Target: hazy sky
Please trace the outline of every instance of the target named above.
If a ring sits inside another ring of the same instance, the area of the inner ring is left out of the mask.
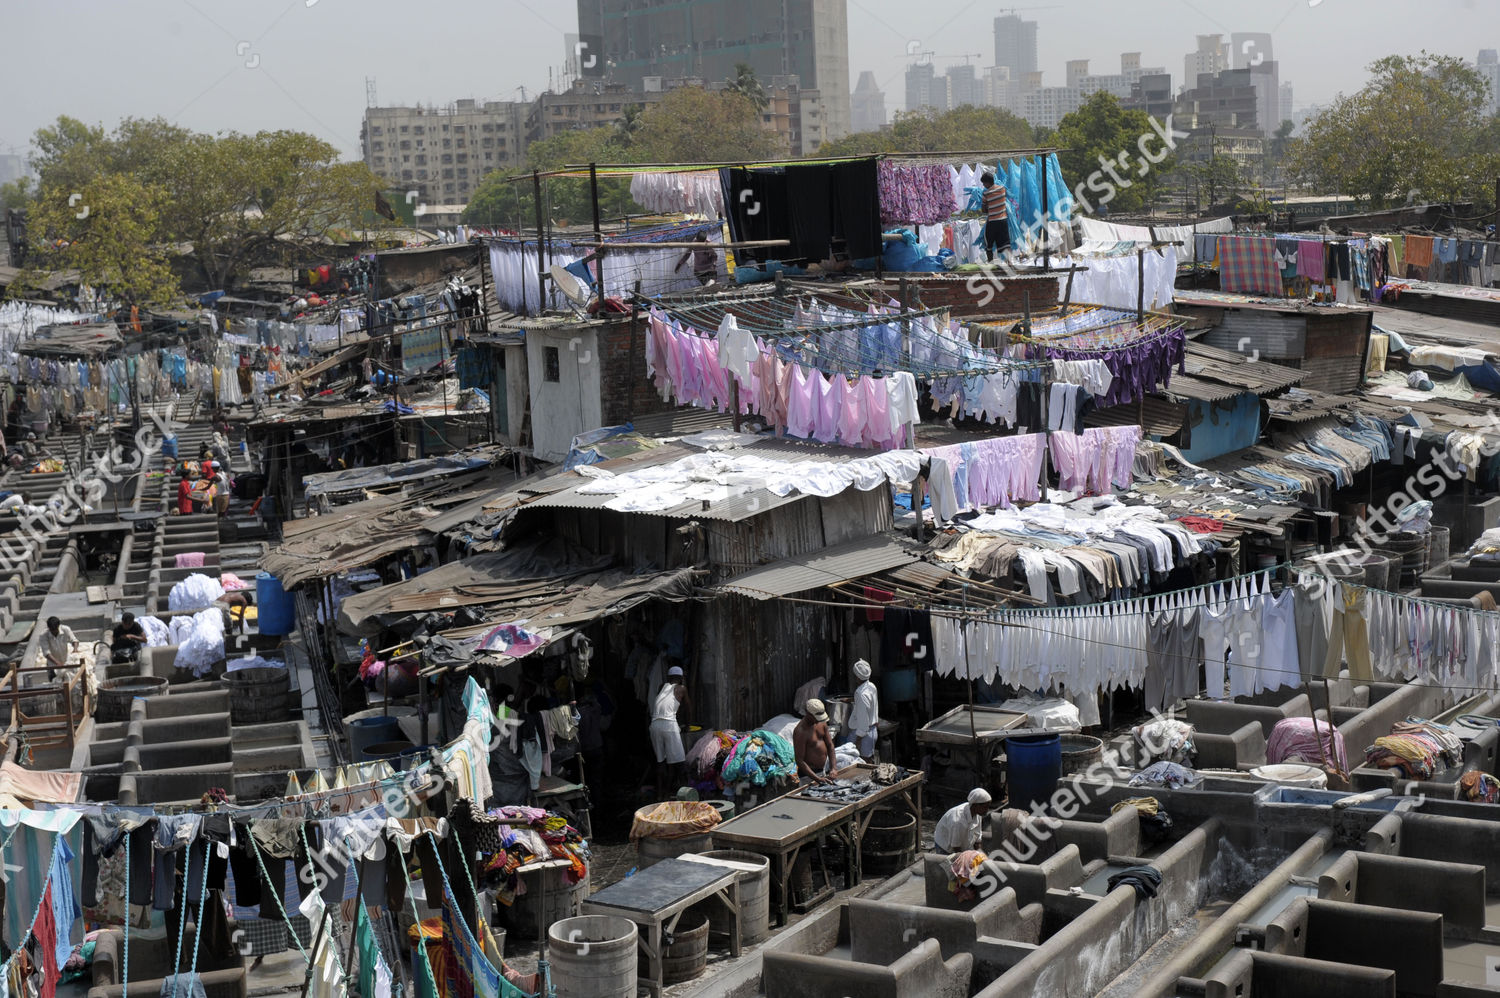
[[[456,98],[507,99],[544,90],[564,55],[563,33],[577,31],[576,6],[568,0],[289,0],[10,0],[5,4],[6,52],[0,64],[0,152],[26,152],[32,132],[63,114],[112,127],[123,116],[158,116],[204,131],[289,128],[314,132],[355,157],[368,76],[375,79],[380,104],[446,103]],[[1117,72],[1119,52],[1140,50],[1146,66],[1164,66],[1180,86],[1184,58],[1200,32],[1271,31],[1283,81],[1292,81],[1298,108],[1359,88],[1367,63],[1386,54],[1429,51],[1475,59],[1478,49],[1500,47],[1500,3],[1495,0],[1076,0],[1026,4],[1018,12],[1039,23],[1039,61],[1047,85],[1062,85],[1065,59],[1088,58],[1095,73]],[[903,71],[911,52],[932,51],[939,71],[976,52],[980,67],[993,62],[992,20],[1003,8],[990,0],[849,0],[851,86],[862,70],[872,70],[886,92],[887,113],[903,108]]]

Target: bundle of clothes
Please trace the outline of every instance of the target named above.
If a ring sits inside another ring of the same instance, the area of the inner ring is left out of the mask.
[[[1326,763],[1341,772],[1347,772],[1347,758],[1343,735],[1328,721],[1319,721],[1310,717],[1290,717],[1277,722],[1267,743],[1266,757],[1269,764],[1298,762],[1316,766]]]
[[[589,847],[581,834],[562,816],[535,807],[506,806],[487,811],[487,817],[493,820],[493,838],[486,836],[480,841],[480,850],[491,852],[483,868],[486,879],[498,881],[497,899],[508,905],[527,892],[524,882],[516,873],[520,867],[539,860],[558,859],[570,863],[565,875],[569,884],[576,884],[588,875]]]
[[[967,850],[951,856],[949,863],[950,880],[947,888],[961,901],[973,901],[978,897],[977,893],[971,885],[976,871],[987,861],[988,857],[982,850]]]
[[[1500,803],[1500,780],[1489,774],[1475,770],[1464,774],[1459,780],[1460,798],[1466,801],[1481,803]]]
[[[797,771],[793,746],[786,738],[765,729],[756,729],[740,739],[734,746],[724,763],[721,775],[724,784],[747,782],[755,786],[764,786],[772,779],[793,777]]]
[[[1160,718],[1132,728],[1131,733],[1139,750],[1138,757],[1143,760],[1160,760],[1185,765],[1192,765],[1197,752],[1193,741],[1195,730],[1192,724],[1168,718]]]
[[[686,761],[688,777],[695,789],[701,792],[716,792],[722,790],[724,785],[722,769],[740,736],[732,729],[706,731],[687,754]]]
[[[1394,724],[1390,735],[1379,737],[1366,751],[1366,764],[1378,768],[1398,770],[1408,779],[1425,780],[1433,778],[1439,771],[1459,765],[1464,757],[1464,742],[1447,726],[1419,718],[1409,718],[1405,721]]]

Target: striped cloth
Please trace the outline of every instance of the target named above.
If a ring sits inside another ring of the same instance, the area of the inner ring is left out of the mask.
[[[1275,239],[1262,237],[1220,236],[1218,244],[1220,267],[1220,290],[1227,292],[1281,296],[1284,292],[1281,274],[1275,263]]]

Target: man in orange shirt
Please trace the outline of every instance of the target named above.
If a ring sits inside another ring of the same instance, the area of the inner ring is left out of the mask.
[[[993,174],[985,172],[980,179],[984,189],[982,198],[986,219],[984,231],[984,242],[989,262],[993,262],[997,248],[1003,255],[1010,247],[1010,237],[1008,221],[1008,192],[1003,185],[997,183]]]
[[[177,513],[185,515],[193,513],[193,505],[192,496],[193,486],[190,471],[184,466],[180,471],[180,477],[177,492]]]

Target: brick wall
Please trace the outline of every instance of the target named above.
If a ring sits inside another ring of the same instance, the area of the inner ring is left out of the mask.
[[[598,326],[597,340],[601,366],[600,377],[601,405],[604,425],[617,425],[642,415],[670,410],[672,406],[662,401],[647,376],[645,358],[646,319],[643,314],[635,324],[634,344],[632,349],[632,323],[628,316]]]

